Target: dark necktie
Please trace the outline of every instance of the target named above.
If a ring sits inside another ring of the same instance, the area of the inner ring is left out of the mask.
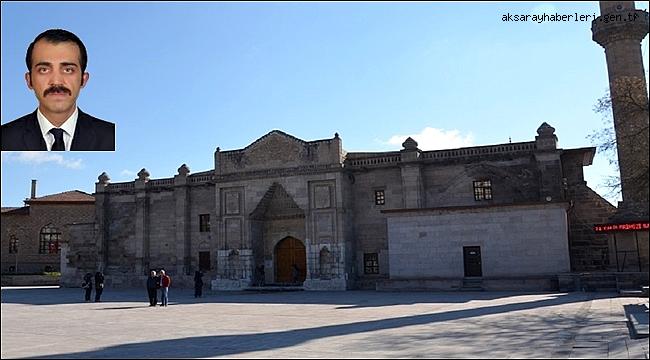
[[[49,132],[53,134],[55,139],[55,141],[51,149],[53,151],[65,151],[65,145],[63,139],[63,130],[58,128],[52,128]]]

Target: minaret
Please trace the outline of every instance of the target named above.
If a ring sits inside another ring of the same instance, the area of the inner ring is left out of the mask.
[[[614,124],[616,134],[618,158],[621,180],[621,187],[623,202],[620,207],[625,208],[645,208],[645,215],[648,211],[648,131],[648,117],[647,108],[648,96],[640,43],[648,33],[649,20],[647,11],[636,10],[633,1],[600,1],[601,16],[592,21],[593,40],[603,47],[605,51],[608,72]],[[638,104],[645,104],[645,111],[639,111]]]

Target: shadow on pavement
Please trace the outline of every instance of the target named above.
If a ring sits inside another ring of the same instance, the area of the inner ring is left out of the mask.
[[[338,291],[262,292],[214,292],[206,294],[200,298],[193,298],[193,289],[179,289],[171,288],[169,293],[170,303],[177,305],[205,303],[292,304],[323,304],[338,305],[337,309],[349,309],[369,307],[379,307],[425,303],[461,303],[478,300],[493,300],[501,298],[532,294],[521,292],[381,292],[356,290],[342,292]],[[83,291],[79,288],[33,287],[13,288],[2,288],[1,292],[2,304],[9,304],[50,305],[84,303]],[[146,289],[116,289],[106,288],[101,299],[101,303],[127,303],[136,302],[148,305],[148,299]],[[131,304],[123,304],[130,308],[141,307]]]
[[[556,294],[537,301],[521,302],[442,312],[366,321],[317,327],[274,332],[247,334],[205,336],[188,337],[176,339],[124,344],[88,351],[76,352],[45,356],[39,356],[38,358],[133,358],[139,357],[158,358],[200,358],[231,355],[285,348],[311,341],[332,337],[419,325],[433,325],[437,323],[462,319],[466,320],[484,316],[559,305],[605,297],[615,296],[615,294],[575,293],[571,294]]]

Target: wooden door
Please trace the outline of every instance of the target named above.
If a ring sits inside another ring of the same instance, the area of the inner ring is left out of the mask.
[[[464,253],[464,263],[465,277],[482,277],[481,254],[480,247],[476,246],[472,246],[470,247],[463,247]]]
[[[305,247],[301,241],[292,237],[287,237],[278,243],[275,250],[276,270],[276,282],[283,284],[302,284],[306,277],[306,256]]]
[[[208,251],[202,251],[200,252],[199,253],[199,269],[203,271],[211,271],[210,252]]]

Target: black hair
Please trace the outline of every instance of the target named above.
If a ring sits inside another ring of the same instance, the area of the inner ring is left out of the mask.
[[[26,65],[31,75],[32,59],[32,54],[34,46],[39,40],[43,39],[51,43],[56,44],[63,42],[72,42],[76,44],[80,51],[80,65],[83,74],[85,72],[87,64],[87,51],[82,41],[73,33],[62,29],[49,29],[38,35],[29,46],[26,55]]]

